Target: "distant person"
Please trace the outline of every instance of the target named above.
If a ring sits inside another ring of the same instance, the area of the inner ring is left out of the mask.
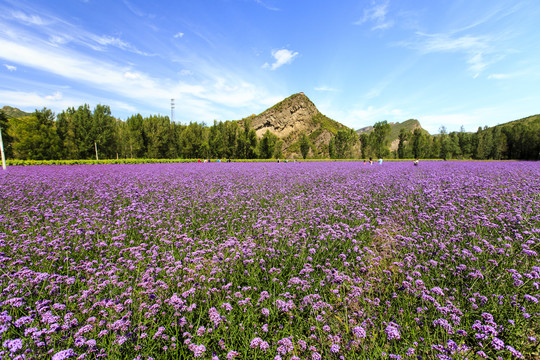
[[[280,159],[278,157],[277,162],[278,163],[280,163]]]
[[[379,165],[382,165],[383,161],[382,157],[381,159],[380,157],[378,161]]]
[[[419,162],[419,159],[417,158],[415,158],[414,163],[413,161],[414,166],[418,166]]]
[[[201,159],[198,159],[198,163],[201,163]]]
[[[373,163],[372,157],[370,157],[369,160],[370,165],[374,164]]]
[[[366,165],[367,163],[365,159],[363,161],[363,165]]]

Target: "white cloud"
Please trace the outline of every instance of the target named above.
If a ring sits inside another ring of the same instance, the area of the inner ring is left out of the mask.
[[[0,56],[9,61],[16,61],[27,66],[43,71],[61,76],[65,78],[124,96],[135,98],[151,99],[160,98],[168,98],[170,90],[158,81],[147,76],[131,71],[126,70],[92,57],[86,56],[66,49],[54,48],[37,44],[25,44],[0,38],[0,48],[4,49]]]
[[[12,72],[17,70],[17,67],[12,65],[6,64],[4,64],[4,65],[8,71]]]
[[[368,22],[373,23],[372,30],[382,30],[390,28],[394,25],[394,21],[387,19],[388,10],[389,6],[389,0],[379,1],[371,1],[371,7],[364,10],[363,18],[354,23],[357,25],[361,25]]]
[[[275,62],[271,64],[265,63],[262,68],[268,68],[272,70],[275,70],[280,67],[286,64],[290,64],[299,53],[286,49],[282,49],[278,50],[273,50],[272,53],[273,58],[274,56]]]
[[[45,99],[48,100],[54,100],[52,101],[62,100],[63,97],[61,92],[57,91],[52,95],[49,95],[45,96]]]
[[[131,80],[141,79],[142,78],[141,74],[134,72],[127,71],[124,73],[124,77]]]
[[[176,118],[180,121],[211,121],[215,119],[237,119],[272,105],[285,97],[268,91],[262,80],[253,78],[250,72],[234,66],[231,70],[226,63],[201,57],[198,53],[189,52],[179,57],[180,68],[175,74],[174,70],[163,78],[162,74],[168,69],[160,69],[154,72],[155,67],[145,68],[143,62],[134,57],[126,64],[118,54],[104,57],[102,53],[110,46],[137,53],[142,53],[121,37],[95,34],[55,17],[46,14],[40,17],[48,24],[35,29],[7,25],[0,28],[0,62],[9,70],[8,64],[16,63],[18,67],[25,66],[50,77],[63,78],[64,86],[37,81],[31,86],[23,79],[9,88],[0,88],[1,99],[10,105],[24,107],[47,107],[57,111],[85,103],[94,104],[104,103],[110,105],[112,110],[130,111],[117,116],[128,116],[136,112],[143,114],[168,113],[170,98],[177,99]],[[278,50],[271,53],[276,62],[268,67],[275,69],[292,61],[299,53],[287,50]],[[62,92],[52,93],[48,89],[58,89],[63,86]]]
[[[179,32],[177,33],[172,37],[177,38],[181,38],[185,35],[184,34],[183,32]]]
[[[207,64],[203,60],[197,61],[196,77],[191,84],[181,77],[177,79],[160,79],[133,68],[125,68],[100,58],[98,54],[94,57],[64,48],[54,47],[47,43],[32,42],[27,44],[6,39],[0,37],[0,46],[4,51],[0,53],[0,57],[8,61],[17,61],[22,65],[41,71],[63,77],[67,82],[73,81],[91,89],[74,98],[69,90],[67,99],[60,93],[41,95],[34,92],[20,93],[0,89],[0,98],[12,105],[46,107],[59,111],[66,108],[90,102],[94,98],[96,103],[104,103],[127,111],[144,113],[144,109],[153,109],[148,113],[153,113],[161,107],[167,112],[170,98],[177,99],[177,114],[183,114],[176,117],[178,121],[211,121],[215,119],[238,119],[260,108],[261,110],[284,98],[269,95],[264,88],[245,80],[235,72],[229,72],[213,64]],[[135,103],[137,109],[132,105],[125,103]],[[45,89],[48,84],[41,84]]]

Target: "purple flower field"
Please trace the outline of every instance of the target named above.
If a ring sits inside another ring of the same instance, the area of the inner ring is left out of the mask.
[[[49,166],[11,167],[0,176],[0,358],[5,359],[295,359],[488,359],[537,358],[540,344],[540,164],[532,162],[422,162],[418,167],[403,162],[369,166],[358,162],[236,163]]]

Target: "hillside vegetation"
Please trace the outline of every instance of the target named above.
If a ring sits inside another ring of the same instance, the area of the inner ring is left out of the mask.
[[[21,110],[20,109],[9,106],[6,105],[0,110],[3,111],[8,118],[17,118],[31,115],[31,113],[28,113]]]

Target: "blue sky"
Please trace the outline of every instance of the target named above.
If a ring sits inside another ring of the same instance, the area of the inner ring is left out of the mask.
[[[460,0],[454,1],[426,0],[191,0],[169,1],[123,0],[52,0],[48,1],[0,0],[0,106],[9,105],[29,111],[46,106],[58,113],[71,106],[109,104],[114,116],[124,119],[136,113],[170,115],[170,99],[175,98],[175,122],[186,123],[192,121],[235,120],[262,111],[291,94],[303,91],[325,115],[356,129],[385,120],[393,122],[416,118],[430,133],[436,133],[443,124],[450,131],[458,130],[463,125],[467,131],[475,131],[478,126],[492,125],[540,113],[540,31],[538,27],[540,4],[537,0]]]

